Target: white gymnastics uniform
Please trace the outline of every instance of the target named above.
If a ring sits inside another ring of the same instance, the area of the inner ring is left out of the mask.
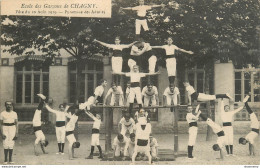
[[[100,85],[101,86],[96,87],[94,93],[95,97],[96,96],[102,97],[104,91],[104,87]]]
[[[126,145],[124,151],[124,156],[127,156],[132,157],[132,156],[134,152],[135,145],[135,141],[131,141],[131,139],[127,139],[129,140],[126,142]]]
[[[116,157],[120,156],[120,152],[124,152],[127,141],[129,141],[129,139],[123,135],[123,142],[120,142],[117,137],[117,136],[114,138],[113,145],[115,149],[115,155]]]
[[[3,130],[2,134],[6,136],[5,140],[3,140],[3,145],[4,149],[13,149],[15,143],[13,139],[15,137],[16,133],[16,129],[15,121],[18,120],[17,113],[13,111],[8,112],[6,111],[2,111],[0,115],[0,119],[3,123]]]
[[[150,149],[152,157],[157,157],[157,152],[156,148],[159,146],[157,141],[154,137],[151,142],[150,140]]]
[[[135,126],[135,122],[131,117],[128,122],[126,121],[124,117],[122,118],[121,119],[119,123],[121,124],[121,134],[124,135],[125,135],[127,130],[128,130],[130,134],[133,133]]]
[[[196,140],[198,129],[197,124],[198,118],[194,115],[191,113],[187,113],[186,118],[187,121],[189,125],[189,135],[188,146],[194,146],[196,142]]]
[[[158,91],[156,86],[153,86],[151,91],[148,90],[147,86],[145,86],[142,90],[142,94],[144,98],[144,105],[145,107],[149,106],[150,103],[153,107],[154,106],[156,105],[156,96],[158,96]]]
[[[253,144],[255,143],[255,139],[259,136],[259,122],[254,112],[250,114],[251,126],[250,126],[252,130],[246,135],[245,139],[251,143],[252,144]]]
[[[196,92],[192,86],[190,85],[186,87],[186,91],[188,92],[188,96],[191,96],[191,98],[199,101],[203,101],[216,100],[216,95],[210,95],[202,93],[196,93]]]
[[[41,112],[43,111],[36,109],[34,114],[33,121],[33,127],[36,138],[35,143],[36,146],[40,141],[44,141],[45,140],[45,136],[42,131],[41,126]]]
[[[57,142],[60,143],[65,143],[65,134],[66,132],[65,127],[65,123],[67,118],[70,118],[70,115],[66,112],[51,109],[48,105],[46,105],[46,109],[50,112],[54,113],[56,116],[56,132]]]
[[[145,54],[147,54],[148,61],[149,65],[149,69],[148,67],[150,73],[154,73],[155,72],[155,68],[157,60],[157,57],[153,54],[152,49],[152,48],[149,43],[144,43],[143,49],[146,51],[141,55],[136,55],[136,53],[140,52],[139,48],[137,46],[133,45],[131,49],[130,56],[131,54],[131,58],[128,61],[128,65],[130,69],[131,70],[132,70],[134,65],[137,65],[136,60],[143,56]],[[141,62],[138,63],[141,64]],[[140,64],[139,66],[141,66]]]
[[[94,120],[92,131],[92,133],[91,146],[96,146],[100,145],[99,141],[100,131],[101,120],[96,118],[96,117],[91,118]]]
[[[145,153],[148,157],[150,154],[150,150],[149,137],[151,133],[151,125],[150,123],[146,123],[145,129],[143,130],[139,122],[138,124],[137,122],[136,127],[136,134],[135,151],[136,153],[140,152],[141,153]]]
[[[149,29],[147,23],[146,14],[147,10],[150,10],[151,8],[151,6],[145,5],[138,5],[140,6],[136,6],[132,8],[132,10],[136,10],[137,12],[137,17],[135,22],[136,30],[136,34],[140,34],[141,30],[141,25],[145,31],[148,31]]]
[[[73,132],[75,128],[75,125],[78,119],[78,116],[74,115],[76,114],[73,114],[70,119],[68,123],[67,123],[65,128],[66,130],[66,137],[69,143],[69,147],[72,147],[73,143],[77,141],[76,140]]]
[[[233,111],[231,111],[225,112],[224,109],[224,103],[225,102],[221,101],[221,119],[223,123],[223,129],[225,133],[225,135],[227,139],[227,145],[233,145],[233,137],[234,133],[233,132],[233,128],[232,123],[234,119],[233,118],[235,114],[243,109],[243,106]]]
[[[123,64],[122,51],[123,49],[128,47],[128,45],[124,45],[120,44],[116,45],[117,44],[109,44],[106,46],[113,49],[113,55],[111,59],[112,69],[112,70],[114,73],[118,73],[122,72],[122,62]]]
[[[209,118],[208,118],[206,122],[207,122],[207,123],[212,129],[215,134],[217,134],[218,138],[217,139],[217,143],[221,149],[224,148],[227,143],[227,140],[224,132],[222,127],[214,122]]]
[[[176,50],[180,49],[176,46],[174,45],[163,45],[162,48],[165,49],[166,53],[166,57],[165,62],[166,60],[166,66],[168,74],[168,76],[176,76],[176,65],[175,50]]]
[[[108,90],[107,95],[107,96],[111,94],[112,94],[111,99],[110,105],[113,106],[115,105],[117,97],[119,97],[119,106],[123,106],[123,92],[121,86],[117,86],[117,90],[115,91],[114,92],[112,88],[111,88]]]
[[[141,77],[145,77],[145,74],[137,72],[138,73],[127,73],[126,76],[130,77],[131,84],[129,96],[129,103],[134,103],[134,99],[136,96],[137,103],[139,104],[143,104],[142,101],[141,91],[140,84]]]
[[[177,95],[181,94],[180,93],[178,88],[176,87],[174,87],[174,91],[172,92],[171,92],[169,87],[168,86],[165,90],[163,95],[166,97],[166,104],[169,105],[177,105],[178,103]]]

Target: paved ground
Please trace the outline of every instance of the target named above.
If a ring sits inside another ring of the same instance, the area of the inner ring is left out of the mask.
[[[15,149],[14,154],[14,160],[16,164],[21,165],[84,165],[88,164],[89,165],[103,164],[104,165],[128,165],[131,161],[101,161],[96,157],[92,160],[84,160],[85,156],[89,154],[90,150],[90,139],[89,135],[79,135],[81,145],[80,149],[75,149],[75,154],[78,158],[74,160],[68,160],[67,147],[65,144],[65,155],[56,155],[57,149],[56,139],[55,135],[46,135],[50,143],[50,144],[47,148],[48,154],[46,155],[34,156],[33,151],[33,144],[35,139],[34,135],[20,135],[19,140],[17,140]],[[212,146],[215,142],[216,137],[213,137],[213,141],[205,142],[206,136],[205,134],[199,134],[197,140],[197,145],[195,146],[194,153],[196,160],[188,160],[187,157],[179,157],[174,161],[164,161],[156,162],[156,164],[165,165],[188,165],[186,164],[195,165],[204,165],[208,164],[215,165],[260,165],[260,138],[258,138],[256,144],[256,148],[257,152],[255,157],[248,156],[248,146],[243,146],[238,144],[238,138],[242,135],[235,135],[234,150],[235,156],[225,157],[223,161],[215,159],[220,155],[212,150]],[[159,143],[161,149],[173,149],[174,142],[173,139],[174,136],[169,134],[157,134],[153,136],[156,137]],[[179,137],[179,151],[186,151],[187,146],[187,142],[188,134],[180,134]],[[0,158],[0,162],[3,162],[3,156],[1,153]],[[104,150],[104,140],[100,142]],[[136,164],[147,164],[143,161],[141,161]],[[3,152],[2,144],[0,148]]]

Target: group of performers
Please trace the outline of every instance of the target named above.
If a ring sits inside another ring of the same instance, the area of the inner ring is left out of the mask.
[[[168,37],[166,45],[156,46],[152,46],[140,36],[142,27],[146,33],[149,30],[146,17],[146,11],[156,7],[163,7],[166,5],[144,5],[144,0],[139,0],[139,6],[122,8],[122,10],[133,10],[137,12],[136,25],[136,31],[137,41],[127,45],[120,44],[120,37],[115,37],[115,44],[110,44],[96,40],[93,41],[107,47],[113,49],[113,55],[111,59],[113,75],[113,80],[116,80],[120,75],[124,75],[130,78],[126,91],[125,98],[121,87],[114,82],[104,98],[104,105],[106,105],[108,97],[111,95],[110,105],[126,106],[130,108],[124,114],[118,125],[119,131],[113,142],[114,156],[118,157],[122,156],[124,158],[129,157],[133,160],[131,164],[135,164],[136,157],[142,157],[142,153],[147,156],[149,164],[152,164],[152,158],[158,158],[158,142],[152,135],[152,127],[149,121],[149,114],[141,107],[146,106],[156,107],[159,103],[157,87],[153,85],[151,81],[141,91],[140,84],[141,78],[152,75],[156,75],[160,73],[155,71],[157,57],[153,52],[153,48],[160,48],[165,50],[166,54],[164,58],[167,70],[169,83],[169,87],[165,88],[163,95],[163,105],[181,105],[179,89],[175,86],[176,64],[175,51],[180,51],[189,54],[193,54],[193,52],[182,49],[173,44],[173,37]],[[84,113],[94,120],[92,131],[91,144],[91,152],[85,159],[93,159],[94,148],[97,147],[99,151],[99,158],[103,159],[102,149],[99,140],[101,121],[101,116],[90,112],[92,107],[96,105],[98,98],[102,96],[105,88],[107,85],[107,80],[102,80],[99,86],[95,89],[94,96],[89,97],[85,103],[84,98],[80,98],[78,104],[70,107],[61,104],[58,111],[53,109],[46,103],[46,98],[43,94],[38,94],[41,100],[34,114],[33,121],[33,127],[36,138],[34,148],[35,155],[39,156],[39,146],[43,153],[47,153],[44,148],[49,144],[41,128],[41,115],[44,105],[48,111],[56,115],[56,131],[58,150],[57,154],[64,155],[65,137],[68,139],[68,149],[69,159],[74,159],[74,150],[80,147],[80,143],[75,138],[74,133],[75,125],[80,114]],[[193,115],[191,103],[194,101],[207,101],[226,98],[233,99],[228,93],[224,94],[210,95],[202,93],[197,93],[187,80],[183,82],[187,92],[189,100],[188,104],[187,121],[189,125],[188,158],[193,160],[193,146],[195,145],[197,133],[197,122],[200,116],[209,125],[218,136],[217,142],[213,147],[214,151],[219,151],[223,159],[223,148],[225,147],[229,155],[233,155],[233,134],[232,119],[234,114],[242,109],[242,107],[234,111],[230,111],[228,106],[223,106],[223,101],[221,101],[221,107],[223,107],[221,114],[223,123],[222,127],[202,114],[198,105]],[[1,127],[4,149],[4,164],[13,164],[12,157],[14,142],[17,138],[18,132],[17,125],[18,121],[17,114],[12,109],[12,102],[8,101],[5,103],[6,109],[0,114]],[[259,134],[259,123],[254,112],[250,108],[247,103],[248,97],[246,97],[243,102],[245,105],[250,116],[252,130],[246,137],[238,139],[240,144],[250,143],[250,154],[254,155],[254,140]],[[131,47],[130,57],[128,60],[129,72],[122,72],[123,58],[122,50]],[[135,99],[140,108],[134,116],[133,114],[133,107]],[[148,68],[143,66],[148,61]]]

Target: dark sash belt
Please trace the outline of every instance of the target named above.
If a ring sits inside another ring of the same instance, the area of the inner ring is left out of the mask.
[[[113,50],[113,56],[116,57],[122,57],[122,51],[120,50]]]
[[[148,140],[137,139],[137,145],[140,146],[147,146],[148,144]]]
[[[193,100],[197,100],[198,99],[198,95],[200,95],[196,92],[195,91],[192,95],[191,93],[191,97]]]
[[[98,134],[99,133],[99,129],[93,128],[92,130],[92,134]]]
[[[165,59],[171,58],[175,58],[175,55],[167,55],[166,54]]]
[[[16,124],[14,123],[3,123],[4,126],[14,126]]]
[[[66,136],[71,135],[69,134],[73,134],[73,131],[66,131]]]
[[[131,87],[140,87],[140,83],[138,82],[133,82],[132,84],[131,82]]]
[[[191,122],[190,124],[189,122],[189,127],[193,127],[191,126],[197,127],[197,122]]]
[[[39,127],[33,127],[34,133],[39,130],[41,130],[41,126],[37,126]]]
[[[225,122],[224,121],[223,126],[232,126],[232,123],[230,122]]]
[[[217,133],[218,137],[224,136],[224,134],[225,136],[224,131],[221,131]]]
[[[259,133],[259,129],[253,128],[252,127],[252,131],[257,133],[258,135]]]
[[[65,121],[56,121],[56,127],[61,127],[65,126]]]

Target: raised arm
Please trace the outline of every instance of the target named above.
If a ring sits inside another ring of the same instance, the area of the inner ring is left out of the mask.
[[[164,4],[160,4],[162,5],[152,5],[149,7],[153,8],[160,7],[165,7],[167,5]]]
[[[113,47],[113,45],[102,42],[98,40],[94,39],[93,43],[94,42],[96,42],[106,47],[111,48]]]
[[[45,106],[48,111],[56,114],[57,112],[57,111],[53,109],[47,104],[45,105],[47,106]]]
[[[163,46],[150,46],[153,48],[157,48],[164,49]]]
[[[180,48],[179,47],[175,50],[178,50],[182,52],[188,53],[189,54],[193,54],[193,52],[192,51],[188,51]]]
[[[124,8],[120,8],[122,9],[125,10],[134,10],[133,7],[128,7]]]
[[[85,110],[85,112],[88,116],[94,120],[98,120],[93,114]]]
[[[234,114],[235,114],[240,111],[244,108],[244,103],[243,106],[240,107],[233,111],[231,112]]]

